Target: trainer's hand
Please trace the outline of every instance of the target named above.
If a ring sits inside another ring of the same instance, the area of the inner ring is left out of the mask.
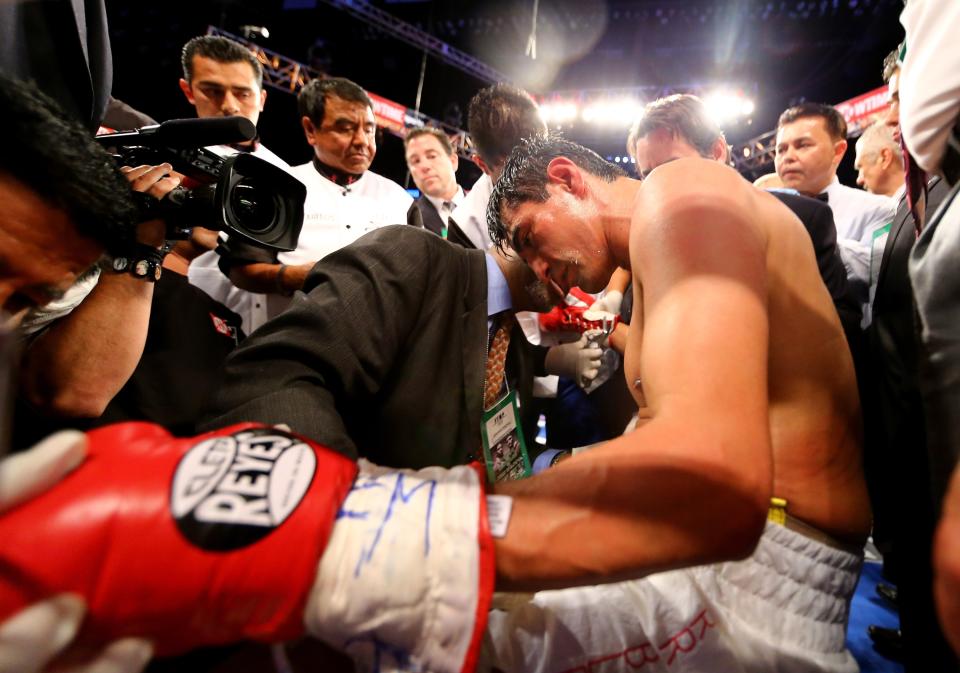
[[[75,595],[64,594],[31,605],[0,624],[0,673],[37,673],[46,669],[48,664],[69,646],[79,630],[85,611],[84,601]],[[126,638],[111,643],[92,659],[71,665],[56,667],[57,673],[140,673],[153,653],[149,641],[133,638]]]
[[[63,594],[28,606],[0,624],[0,673],[35,673],[40,671],[70,645],[79,630],[85,611],[84,601],[75,595]],[[52,435],[27,451],[13,455],[0,462],[0,513],[14,507],[53,486],[82,462],[86,454],[86,435],[76,431],[64,431]],[[93,659],[70,667],[57,669],[69,673],[136,673],[141,671],[151,656],[152,648],[148,642],[140,639],[127,638],[112,643]]]
[[[591,346],[590,337],[597,331],[591,330],[582,335],[578,341],[553,347],[548,351],[545,361],[545,369],[548,374],[554,374],[572,379],[581,387],[585,387],[597,376],[601,363],[603,349]]]
[[[595,302],[589,307],[588,312],[603,312],[615,315],[619,314],[623,299],[623,293],[614,289],[605,293],[603,297]]]

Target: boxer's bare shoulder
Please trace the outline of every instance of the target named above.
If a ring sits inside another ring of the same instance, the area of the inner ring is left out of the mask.
[[[852,362],[839,319],[818,272],[809,235],[795,216],[774,197],[753,187],[729,168],[704,160],[685,158],[654,169],[640,190],[630,234],[630,256],[636,291],[642,297],[642,330],[631,331],[625,358],[627,380],[642,379],[642,390],[654,416],[667,400],[686,399],[696,415],[723,414],[750,435],[758,417],[746,412],[760,409],[772,439],[773,495],[787,500],[789,513],[841,539],[858,540],[869,528],[870,514],[860,466],[860,413]]]

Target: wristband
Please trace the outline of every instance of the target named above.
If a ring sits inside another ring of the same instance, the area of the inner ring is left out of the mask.
[[[281,263],[275,278],[277,290],[277,293],[283,296],[290,296],[294,293],[286,289],[284,282],[285,273],[287,269],[287,265]]]
[[[100,265],[101,269],[112,271],[116,273],[129,273],[135,277],[150,282],[157,282],[161,276],[164,252],[148,245],[134,242],[128,252],[118,255],[106,260]]]

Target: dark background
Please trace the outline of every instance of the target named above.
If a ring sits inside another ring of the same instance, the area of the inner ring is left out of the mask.
[[[539,0],[536,62],[523,55],[531,27],[533,0],[463,2],[452,0],[376,0],[370,4],[428,33],[494,68],[537,96],[557,91],[578,92],[651,86],[678,88],[726,83],[752,92],[757,107],[751,119],[725,130],[731,143],[740,142],[773,129],[779,112],[802,99],[836,103],[881,86],[881,60],[903,38],[898,19],[903,0]],[[206,32],[208,24],[239,35],[242,25],[267,26],[271,36],[258,44],[336,76],[348,77],[370,91],[411,108],[415,105],[423,52],[321,0],[168,0],[162,3],[127,0],[107,2],[114,56],[114,95],[158,119],[194,116],[178,87],[180,47],[191,37]],[[487,83],[431,56],[427,58],[420,111],[464,129],[469,98]],[[293,94],[271,88],[259,126],[265,144],[293,164],[305,162],[311,155],[300,130]],[[604,155],[623,154],[628,119],[618,128],[579,124],[563,132]],[[372,169],[404,183],[407,178],[400,139],[384,133]],[[468,188],[480,172],[462,160],[458,180]],[[853,185],[851,147],[841,172],[841,180]]]

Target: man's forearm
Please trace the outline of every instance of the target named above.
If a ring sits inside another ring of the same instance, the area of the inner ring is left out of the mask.
[[[291,294],[302,287],[309,272],[312,268],[313,264],[291,265],[260,263],[238,264],[230,269],[229,277],[232,283],[239,288],[252,292],[267,294]]]
[[[22,387],[31,403],[48,413],[66,417],[93,418],[102,414],[106,406],[130,377],[142,356],[148,327],[154,284],[127,274],[104,273],[91,293],[67,316],[59,320],[33,342],[26,351],[21,372]]]
[[[617,581],[669,569],[743,557],[750,554],[762,530],[770,492],[769,480],[749,476],[749,470],[727,469],[723,458],[704,460],[695,452],[661,450],[683,441],[703,443],[697,436],[677,437],[670,427],[657,427],[652,421],[646,428],[580,454],[530,479],[497,485],[496,493],[513,496],[513,511],[506,537],[497,540],[497,590],[535,590]],[[650,451],[649,442],[661,443],[660,452]],[[763,475],[759,468],[752,474]],[[645,441],[637,441],[641,432]]]

